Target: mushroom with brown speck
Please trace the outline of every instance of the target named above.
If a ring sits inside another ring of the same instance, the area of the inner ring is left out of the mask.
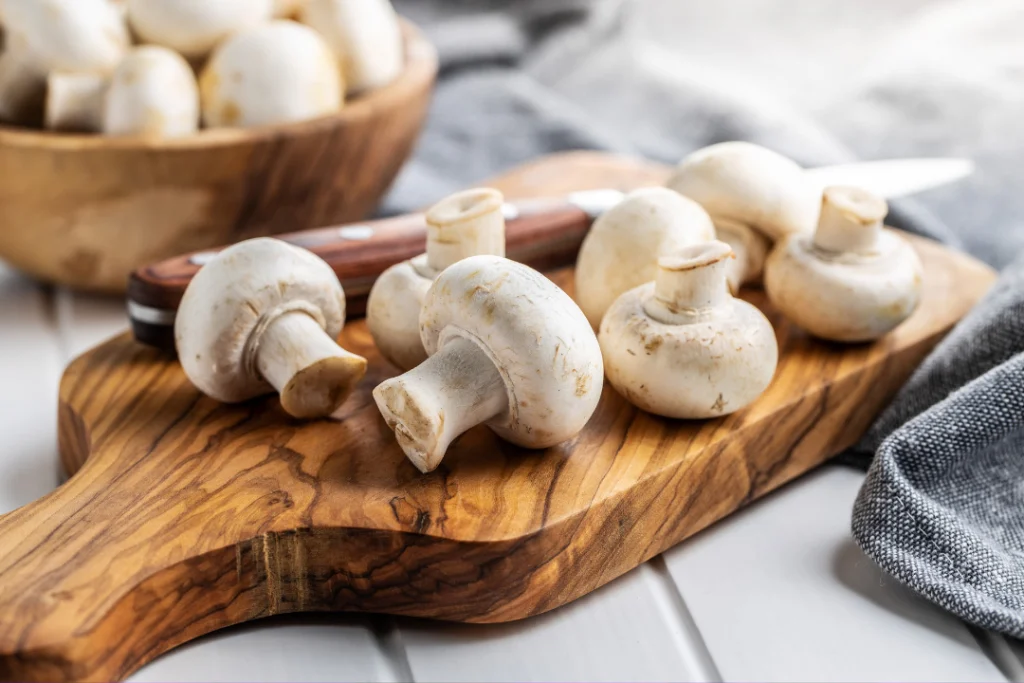
[[[497,256],[483,255],[460,260],[440,273],[426,294],[420,317],[423,344],[430,357],[414,369],[376,386],[372,396],[409,460],[424,473],[437,468],[453,440],[473,426],[484,423],[501,438],[527,448],[545,448],[567,440],[581,431],[597,407],[603,382],[602,358],[598,341],[580,308],[555,284],[527,266]],[[557,346],[566,372],[550,372],[551,358]],[[478,294],[467,299],[465,293],[478,286]],[[493,311],[493,320],[487,321],[487,311]]]
[[[874,340],[891,331],[913,313],[920,300],[923,267],[915,251],[907,241],[881,224],[889,208],[884,200],[862,189],[850,187],[830,187],[824,191],[820,220],[814,236],[793,235],[775,247],[766,264],[765,285],[768,296],[779,311],[795,323],[817,337],[840,342],[858,342]]]
[[[755,400],[769,386],[778,361],[778,346],[772,325],[755,306],[731,296],[726,283],[726,268],[731,255],[730,246],[720,241],[686,247],[659,260],[655,281],[629,291],[616,300],[603,319],[599,336],[608,381],[628,400],[647,412],[674,418],[709,418],[733,412]],[[636,354],[629,348],[644,344],[644,335],[656,335],[661,342],[643,354]]]
[[[335,412],[366,372],[366,360],[341,348],[336,341],[345,321],[345,296],[338,278],[325,262],[308,251],[272,238],[254,238],[226,248],[198,271],[185,291],[175,320],[175,342],[184,372],[200,391],[222,402],[238,402],[276,391],[286,412],[297,418],[323,417]]]

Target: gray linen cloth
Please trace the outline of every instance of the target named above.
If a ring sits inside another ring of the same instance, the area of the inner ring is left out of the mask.
[[[862,548],[889,573],[970,623],[1024,638],[1024,337],[1024,258],[1015,258],[1024,244],[1024,199],[1015,172],[1024,162],[1024,54],[1011,49],[1024,25],[1024,2],[956,0],[907,25],[895,43],[908,48],[887,55],[889,69],[851,84],[807,115],[728,85],[700,60],[651,48],[634,37],[636,3],[619,0],[397,0],[398,9],[424,27],[441,52],[442,74],[424,138],[385,202],[385,212],[407,211],[543,153],[584,148],[629,153],[672,164],[692,149],[723,140],[744,139],[767,146],[810,166],[864,158],[961,154],[976,159],[979,170],[969,181],[894,203],[890,223],[967,250],[1001,270],[998,285],[921,366],[846,461],[869,468],[853,513],[853,535]],[[727,13],[737,2],[676,4],[680,32],[697,40],[712,5]],[[799,26],[777,40],[802,49]],[[806,54],[808,70],[828,54]]]

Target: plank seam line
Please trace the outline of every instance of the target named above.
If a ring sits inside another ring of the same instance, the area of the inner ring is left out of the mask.
[[[415,679],[404,642],[399,630],[396,618],[392,616],[379,615],[371,617],[372,632],[378,647],[382,653],[388,665],[388,676],[386,680],[390,683],[415,683]]]
[[[716,683],[724,680],[686,603],[679,586],[672,577],[663,556],[659,554],[645,564],[653,570],[652,579],[655,585],[657,603],[664,608],[664,615],[673,621],[683,645],[683,652],[694,676],[693,681]]]
[[[1008,681],[1012,681],[1016,683],[1024,683],[1024,663],[1014,652],[1006,636],[1001,634],[985,630],[971,624],[964,623],[966,627],[976,641],[982,651]]]

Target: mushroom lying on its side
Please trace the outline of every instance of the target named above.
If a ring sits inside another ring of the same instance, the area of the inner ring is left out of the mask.
[[[309,0],[301,8],[300,19],[325,37],[341,64],[348,91],[354,94],[386,86],[401,74],[404,62],[404,49],[398,17],[389,0]]]
[[[0,120],[16,123],[39,124],[43,116],[47,74],[54,71],[79,73],[108,74],[118,63],[129,46],[129,37],[121,12],[107,0],[2,0],[6,28],[4,53],[0,58]]]
[[[200,60],[205,57],[220,43],[232,34],[250,27],[270,18],[274,6],[271,0],[128,0],[127,7],[128,21],[142,42],[168,47],[190,60]]]
[[[714,228],[711,218],[697,203],[665,188],[650,187],[635,190],[597,219],[582,243],[575,269],[575,298],[593,327],[597,329],[605,312],[621,294],[639,285],[654,279],[658,257],[670,253],[683,246],[714,239]]]
[[[718,241],[685,247],[672,255],[659,259],[656,280],[625,293],[609,309],[601,325],[599,337],[608,380],[628,401],[648,412],[672,418],[711,418],[732,413],[756,399],[770,384],[778,359],[777,341],[771,324],[755,306],[731,296],[726,285],[726,269],[732,254],[728,245]]]
[[[414,369],[380,384],[373,391],[374,400],[407,456],[422,473],[437,468],[453,440],[471,427],[484,422],[503,439],[527,448],[543,448],[562,442],[582,430],[598,405],[603,383],[602,358],[597,339],[580,309],[559,287],[529,267],[497,256],[474,256],[455,263],[440,274],[427,292],[420,318],[423,343],[431,357]]]
[[[714,220],[719,239],[730,244],[740,257],[730,263],[729,276],[730,286],[735,293],[740,285],[756,281],[761,273],[765,251],[771,243],[793,233],[811,234],[819,212],[820,188],[808,178],[801,167],[791,160],[766,148],[748,142],[734,141],[715,144],[693,152],[683,160],[667,183],[668,187],[701,204]]]
[[[341,110],[344,98],[344,85],[337,60],[322,37],[310,28],[289,20],[276,20],[261,24],[232,36],[217,48],[203,70],[200,79],[203,121],[209,127],[244,127],[293,122],[324,116]]]
[[[856,342],[877,339],[904,321],[917,307],[921,293],[922,265],[914,249],[900,236],[881,227],[889,208],[884,200],[856,187],[830,187],[824,191],[820,221],[814,236],[794,235],[777,245],[769,256],[765,270],[765,290],[776,308],[795,323],[817,337],[840,342]]]
[[[276,391],[286,412],[297,418],[323,417],[335,412],[366,372],[366,360],[341,348],[335,341],[343,326],[345,317],[345,295],[335,274],[324,261],[307,251],[272,238],[255,238],[229,247],[200,269],[190,283],[182,299],[175,322],[175,340],[180,362],[187,376],[200,391],[222,402],[238,402]]]
[[[366,313],[367,324],[378,350],[391,363],[404,370],[414,367],[428,358],[420,337],[419,316],[424,298],[431,284],[440,272],[454,263],[470,256],[487,254],[505,256],[505,221],[502,213],[503,197],[499,191],[488,188],[478,188],[454,194],[437,203],[426,213],[427,233],[426,253],[387,269],[376,281],[369,294]]]

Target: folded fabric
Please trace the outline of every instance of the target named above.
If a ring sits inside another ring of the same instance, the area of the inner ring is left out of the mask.
[[[1024,51],[1011,49],[1024,26],[1024,5],[997,0],[955,0],[926,7],[910,17],[898,4],[872,6],[874,22],[894,25],[881,69],[798,111],[725,77],[713,58],[694,58],[650,44],[635,24],[637,4],[621,0],[397,0],[398,9],[423,25],[442,57],[442,74],[423,139],[386,201],[385,212],[408,211],[540,154],[570,149],[601,149],[673,163],[693,149],[722,140],[743,139],[768,146],[809,166],[866,158],[962,154],[977,159],[978,171],[969,181],[894,204],[889,223],[966,249],[1004,271],[997,287],[928,358],[846,461],[870,468],[853,514],[853,537],[882,567],[925,596],[972,623],[1024,638],[1024,357],[1024,260],[1013,260],[1024,244],[1024,195],[1017,187],[1017,170],[1024,161]],[[774,22],[776,51],[789,45],[793,64],[846,78],[846,62],[826,46],[806,55],[808,25]],[[732,27],[736,8],[727,0],[716,3],[673,3],[679,44],[698,39],[715,10]],[[759,16],[786,17],[786,0],[758,2]]]

